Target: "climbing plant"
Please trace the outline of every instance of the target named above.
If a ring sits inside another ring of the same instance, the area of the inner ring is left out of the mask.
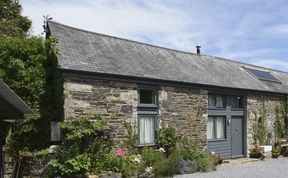
[[[284,118],[282,117],[280,116],[282,116],[281,111],[281,105],[280,105],[275,108],[275,114],[274,129],[275,141],[279,141],[280,139],[284,138],[285,134]]]
[[[279,114],[280,116],[278,117],[281,117],[284,121],[285,131],[285,135],[287,135],[288,133],[288,96],[284,96],[284,98],[283,96],[280,103]]]
[[[268,137],[267,139],[268,132],[266,126],[266,111],[267,113],[265,106],[264,100],[262,98],[261,104],[260,113],[259,117],[256,113],[254,113],[255,117],[255,122],[254,122],[252,127],[253,129],[253,140],[255,145],[262,145],[268,143]]]

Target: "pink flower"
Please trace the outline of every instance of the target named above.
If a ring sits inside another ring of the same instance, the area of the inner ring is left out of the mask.
[[[115,154],[117,155],[115,156],[121,157],[125,156],[125,151],[124,150],[120,148],[121,149],[117,149]]]
[[[186,137],[186,133],[183,131],[180,132],[180,137],[183,137],[181,138]]]

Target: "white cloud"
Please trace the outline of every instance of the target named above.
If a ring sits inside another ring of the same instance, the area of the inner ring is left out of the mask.
[[[197,1],[183,0],[181,1],[175,0],[83,0],[79,1],[75,0],[68,1],[64,0],[22,0],[24,15],[28,16],[33,22],[33,26],[34,34],[38,34],[42,31],[43,19],[43,15],[50,15],[55,21],[79,28],[106,34],[113,35],[166,47],[195,52],[195,45],[202,45],[202,52],[212,55],[248,62],[255,61],[259,59],[276,59],[281,62],[284,55],[288,56],[286,48],[287,40],[282,42],[283,46],[276,41],[288,34],[288,24],[283,24],[287,19],[287,10],[284,5],[288,3],[284,0],[267,1],[257,0],[225,0],[213,1],[209,0]],[[273,35],[278,34],[278,39]],[[280,51],[282,56],[279,56]]]
[[[23,1],[24,14],[30,17],[33,21],[33,29],[36,34],[42,31],[43,19],[43,15],[49,14],[56,21],[69,25],[84,29],[101,33],[125,37],[128,38],[132,36],[137,39],[137,35],[142,36],[146,36],[150,39],[149,35],[153,36],[160,40],[155,43],[161,44],[161,42],[172,42],[168,40],[175,38],[175,46],[179,48],[186,48],[185,44],[180,46],[182,40],[184,44],[191,40],[182,37],[185,36],[190,36],[189,32],[184,31],[189,23],[189,18],[183,12],[175,10],[173,7],[168,8],[164,6],[156,5],[151,2],[146,1],[140,6],[134,1],[119,1],[105,0],[95,1],[89,0],[79,3],[66,3],[54,1],[39,1],[33,0],[31,1]],[[168,37],[168,39],[160,39],[164,38]]]

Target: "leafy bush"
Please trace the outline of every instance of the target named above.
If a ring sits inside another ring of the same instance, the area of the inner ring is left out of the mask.
[[[172,176],[178,173],[179,173],[179,165],[181,158],[181,156],[179,152],[175,150],[174,150],[169,157],[165,159],[161,159],[154,163],[153,166],[153,171],[156,176]]]
[[[215,167],[213,158],[209,154],[205,152],[201,152],[201,154],[200,152],[197,159],[198,167],[198,171],[205,172],[215,170]]]
[[[144,147],[142,151],[142,154],[141,155],[144,162],[145,166],[149,167],[153,166],[154,163],[160,160],[161,160],[165,159],[163,158],[163,154],[159,151],[157,151],[152,148]]]
[[[178,133],[176,129],[174,127],[170,126],[167,128],[163,129],[159,131],[159,142],[157,147],[160,148],[164,148],[166,152],[167,157],[168,156],[176,149],[176,145],[180,138]]]
[[[111,129],[107,127],[107,121],[98,115],[92,117],[88,117],[70,118],[65,122],[61,124],[65,136],[60,147],[58,154],[50,161],[50,165],[51,165],[56,174],[64,175],[81,175],[85,174],[90,171],[91,168],[98,165],[93,161],[101,158],[105,159],[105,155],[111,151],[112,145],[112,136]]]
[[[81,154],[79,155],[73,155],[73,157],[67,159],[67,157],[66,156],[61,159],[52,159],[49,163],[56,171],[56,173],[58,173],[62,175],[70,176],[75,175],[85,175],[90,170],[91,166],[91,161],[90,157],[86,154]]]
[[[183,154],[182,156],[183,151],[175,150],[174,150],[168,158],[157,161],[153,164],[153,171],[156,176],[171,176],[177,174],[189,173],[193,173],[198,171],[205,172],[215,170],[214,159],[207,153],[203,151],[198,151],[193,155],[197,155],[194,160],[184,159]]]
[[[100,174],[103,172],[106,172],[111,171],[117,173],[121,173],[124,177],[134,173],[140,166],[140,164],[138,164],[133,161],[133,157],[128,155],[118,156],[117,155],[116,150],[112,149],[109,153],[103,156],[102,159],[100,159],[92,160],[96,162],[94,167],[92,171],[93,173]]]
[[[132,175],[142,165],[138,162],[135,162],[133,156],[126,153],[127,151],[119,148],[115,150],[113,147],[112,137],[114,136],[112,129],[107,126],[107,120],[99,116],[101,115],[96,115],[94,116],[84,116],[77,118],[71,118],[61,124],[65,136],[60,146],[59,153],[50,161],[50,165],[53,169],[55,174],[72,177],[75,176],[84,176],[89,173],[91,173],[99,175],[106,172],[110,172],[121,173],[124,177]]]
[[[181,147],[179,149],[180,152],[183,157],[184,160],[196,160],[198,156],[199,152],[198,150],[197,152],[196,144],[191,143],[193,142],[184,141],[186,142],[182,142]]]

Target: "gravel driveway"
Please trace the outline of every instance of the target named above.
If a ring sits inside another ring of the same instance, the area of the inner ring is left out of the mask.
[[[288,158],[271,159],[271,158],[264,161],[260,161],[244,163],[235,165],[229,165],[217,168],[217,171],[215,171],[207,173],[198,173],[183,175],[178,175],[174,177],[179,178],[288,178]]]

